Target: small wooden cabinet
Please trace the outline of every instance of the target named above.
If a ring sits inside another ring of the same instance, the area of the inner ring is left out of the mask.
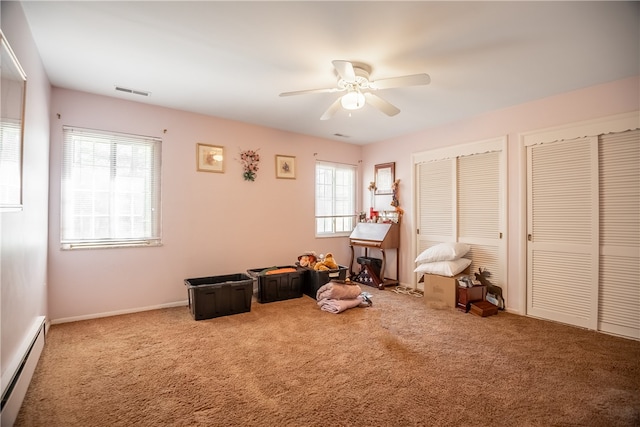
[[[486,293],[486,286],[482,285],[480,285],[469,288],[457,286],[457,308],[462,311],[467,312],[469,311],[472,302],[481,301],[485,299]]]

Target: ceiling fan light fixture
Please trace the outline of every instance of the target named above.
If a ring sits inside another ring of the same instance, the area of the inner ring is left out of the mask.
[[[360,91],[354,90],[350,91],[341,97],[341,104],[344,109],[349,110],[354,110],[359,109],[363,107],[365,103],[365,97]]]

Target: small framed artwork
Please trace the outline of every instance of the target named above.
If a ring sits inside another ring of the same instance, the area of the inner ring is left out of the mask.
[[[224,173],[224,147],[206,144],[197,143],[197,149],[196,153],[197,163],[197,171]]]
[[[276,178],[287,179],[296,179],[296,173],[295,156],[277,155],[275,156],[276,164]]]

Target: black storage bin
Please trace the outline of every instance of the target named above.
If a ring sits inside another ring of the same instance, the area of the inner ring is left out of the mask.
[[[296,266],[280,266],[272,268],[278,269],[287,268],[294,268],[295,272],[272,274],[259,274],[268,269],[267,267],[247,270],[248,274],[256,279],[258,283],[258,292],[257,299],[259,303],[266,303],[302,297],[303,284],[305,277],[305,273],[304,269]]]
[[[188,290],[188,297],[190,312],[195,320],[201,320],[250,311],[251,304],[253,280],[244,273],[233,274],[189,279],[185,279],[185,284]]]
[[[382,265],[382,260],[378,258],[368,257],[362,256],[357,258],[357,263],[361,265],[369,265],[369,266],[376,275],[379,279],[380,277],[380,273]]]
[[[338,265],[338,269],[328,270],[314,270],[314,269],[305,267],[306,276],[304,282],[303,293],[315,299],[318,289],[331,280],[345,280],[347,275],[348,267]]]

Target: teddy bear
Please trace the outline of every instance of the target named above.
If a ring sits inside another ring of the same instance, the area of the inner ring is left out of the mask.
[[[306,252],[298,257],[298,262],[301,267],[315,268],[314,267],[317,262],[317,258],[315,252],[311,251],[307,252]]]
[[[317,262],[314,267],[315,270],[321,270],[319,271],[330,270],[334,270],[339,268],[337,263],[335,261],[332,253],[327,253],[324,258],[325,259],[321,262]]]

